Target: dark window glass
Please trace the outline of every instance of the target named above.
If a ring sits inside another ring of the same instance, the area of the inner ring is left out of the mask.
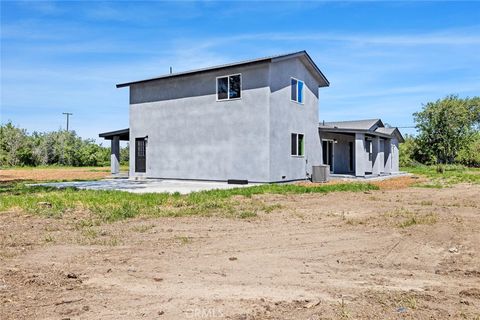
[[[229,98],[231,99],[240,98],[241,96],[241,79],[240,75],[229,76]]]
[[[227,99],[228,97],[228,77],[217,78],[217,99],[220,100]]]
[[[291,155],[297,155],[297,134],[292,133],[291,136]]]
[[[328,164],[328,141],[324,141],[322,142],[323,146],[323,164]]]
[[[298,155],[303,156],[304,154],[304,135],[302,134],[298,134]]]
[[[297,80],[293,79],[291,79],[291,100],[296,101],[297,101]]]

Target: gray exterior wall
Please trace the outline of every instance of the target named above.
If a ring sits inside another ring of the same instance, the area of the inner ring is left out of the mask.
[[[270,86],[271,90],[270,103],[270,181],[294,180],[303,179],[312,172],[312,166],[321,164],[322,158],[320,139],[318,132],[318,90],[319,84],[299,59],[290,59],[272,63],[270,71]],[[305,82],[304,96],[304,103],[300,104],[291,100],[291,90],[290,85],[292,77]],[[305,153],[304,157],[291,156],[291,133],[304,134]]]
[[[311,166],[321,162],[321,148],[318,133],[318,85],[298,57],[273,63],[261,63],[175,78],[169,78],[130,85],[130,177],[143,176],[153,178],[215,180],[242,179],[254,182],[267,182],[306,179],[306,172],[311,172]],[[242,73],[242,99],[227,101],[216,101],[216,77]],[[148,136],[148,143],[146,149],[146,174],[135,173],[135,138]],[[305,81],[305,104],[301,105],[290,101],[290,76]],[[291,157],[290,152],[290,133],[305,133],[305,157]]]

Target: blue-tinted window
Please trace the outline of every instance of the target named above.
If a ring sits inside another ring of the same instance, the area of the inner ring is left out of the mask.
[[[302,81],[298,81],[298,97],[297,102],[302,103],[303,103],[303,89],[304,83]]]
[[[304,83],[303,81],[292,78],[291,79],[291,100],[299,103],[303,103],[304,101]]]

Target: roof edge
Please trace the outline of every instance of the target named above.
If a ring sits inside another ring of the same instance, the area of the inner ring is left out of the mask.
[[[121,88],[136,84],[148,82],[163,79],[173,78],[183,76],[192,75],[205,72],[218,70],[231,67],[246,66],[244,65],[255,64],[265,62],[271,62],[275,60],[286,59],[296,56],[304,55],[317,73],[319,74],[320,78],[324,81],[326,85],[322,85],[318,87],[327,87],[331,84],[315,63],[305,49],[301,51],[295,52],[281,55],[273,56],[230,63],[226,64],[203,68],[163,75],[155,77],[139,80],[127,82],[116,84],[116,88]]]

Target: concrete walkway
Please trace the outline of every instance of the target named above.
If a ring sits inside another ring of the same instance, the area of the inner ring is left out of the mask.
[[[256,184],[241,185],[229,184],[222,182],[189,181],[175,180],[158,180],[154,179],[142,180],[114,179],[104,179],[106,180],[92,181],[58,182],[52,183],[31,184],[28,186],[44,186],[60,188],[74,187],[79,189],[98,190],[113,190],[130,192],[135,193],[174,193],[187,194],[193,192],[218,189],[228,189],[252,186]]]

